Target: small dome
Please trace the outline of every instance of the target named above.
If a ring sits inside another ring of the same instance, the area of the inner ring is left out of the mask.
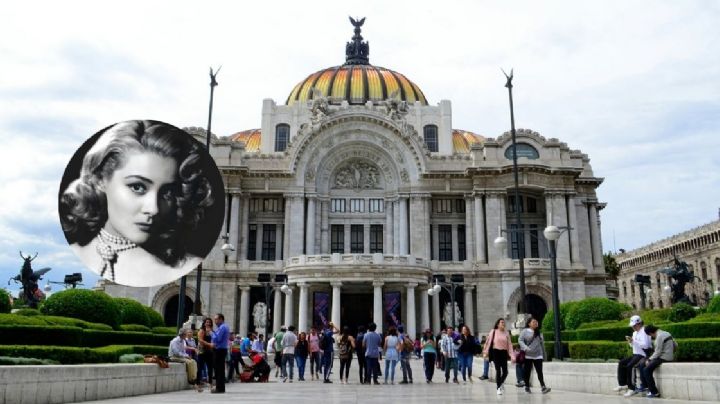
[[[470,153],[470,147],[474,144],[482,144],[485,139],[483,136],[465,130],[453,129],[452,137],[453,143],[453,147],[454,153]]]
[[[261,129],[251,129],[249,130],[241,131],[227,137],[228,140],[234,141],[243,142],[247,145],[245,148],[246,152],[257,152],[260,150],[261,142]]]

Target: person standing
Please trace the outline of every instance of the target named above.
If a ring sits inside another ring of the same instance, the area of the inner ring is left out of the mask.
[[[309,347],[306,334],[305,332],[300,332],[297,342],[295,346],[295,359],[298,369],[298,381],[305,381],[304,376],[306,363],[309,351]]]
[[[375,385],[379,384],[378,380],[379,374],[378,370],[379,368],[379,364],[380,346],[383,338],[375,331],[377,327],[375,323],[370,323],[368,327],[369,331],[364,336],[362,345],[365,350],[366,366],[365,381],[368,385],[372,381]]]
[[[282,367],[284,375],[283,382],[288,381],[288,375],[289,377],[289,382],[292,383],[293,379],[295,356],[295,346],[298,340],[295,334],[295,327],[291,325],[283,335],[282,344]]]
[[[483,350],[483,357],[493,362],[496,370],[496,378],[497,394],[501,396],[504,392],[504,383],[508,375],[508,367],[507,363],[510,356],[510,351],[512,348],[511,338],[506,329],[506,323],[503,318],[499,318],[490,332]]]
[[[241,347],[242,343],[242,337],[238,334],[231,333],[230,338],[230,358],[228,367],[228,371],[226,379],[227,382],[233,382],[233,374],[234,372],[239,379],[240,374],[239,367],[240,364],[245,365],[242,359]]]
[[[457,360],[458,354],[458,348],[459,342],[453,337],[454,331],[453,327],[448,327],[445,334],[443,336],[440,344],[441,346],[441,351],[444,358],[445,382],[448,383],[451,369],[453,370],[453,383],[459,384],[458,377],[458,364]]]
[[[308,337],[308,342],[310,354],[310,365],[311,380],[318,379],[319,381],[319,376],[321,369],[321,351],[319,345],[319,337],[315,328],[311,328],[310,333]]]
[[[331,322],[330,322],[324,331],[320,343],[320,349],[323,351],[322,356],[324,383],[333,383],[330,379],[330,374],[334,352],[334,333],[338,331],[337,327]]]
[[[427,383],[432,383],[432,379],[434,374],[437,352],[435,339],[431,330],[430,329],[426,329],[422,337],[421,342],[421,348],[423,357],[424,365],[424,370]]]
[[[269,340],[268,341],[267,350],[268,360],[270,354],[273,354],[273,362],[276,366],[276,370],[275,375],[276,379],[279,375],[280,368],[281,367],[276,364],[275,359],[277,355],[275,351],[275,338],[273,334]]]
[[[282,343],[283,338],[285,333],[287,329],[285,325],[282,325],[280,330],[274,336],[275,339],[274,346],[275,353],[274,358],[274,362],[276,366],[276,377],[278,377],[277,370],[278,368],[280,371],[280,377],[284,379],[286,376],[285,369],[282,363],[283,348]]]
[[[469,379],[470,383],[474,382],[472,378],[472,366],[474,355],[477,350],[477,343],[475,337],[471,334],[469,329],[467,326],[463,326],[459,338],[460,345],[458,349],[458,355],[463,381],[465,382]]]
[[[201,372],[206,375],[206,381],[211,387],[213,378],[213,352],[211,343],[213,327],[213,320],[210,318],[205,318],[199,331],[198,332],[198,366]]]
[[[403,375],[403,379],[399,384],[412,384],[413,380],[412,374],[412,370],[410,364],[410,360],[414,350],[414,345],[412,341],[409,337],[404,331],[404,327],[400,326],[398,328],[399,334],[398,336],[400,340],[400,348],[399,352],[401,369]]]
[[[490,361],[487,357],[483,357],[483,372],[481,376],[480,375],[479,380],[488,380],[489,378],[489,365]],[[481,338],[480,345],[484,348],[487,342],[487,336],[483,335]]]
[[[633,380],[633,374],[637,365],[646,359],[649,352],[652,346],[651,338],[645,332],[643,326],[643,322],[640,316],[635,315],[630,318],[629,326],[634,330],[632,336],[626,336],[626,340],[632,349],[632,355],[623,359],[618,363],[617,374],[618,386],[612,389],[617,392],[628,389],[624,396],[629,397],[643,391],[642,389],[637,389]]]
[[[211,339],[211,344],[214,354],[214,373],[216,380],[216,387],[210,391],[212,393],[225,393],[225,384],[224,365],[227,354],[230,331],[224,321],[224,314],[219,313],[214,316],[214,321],[217,328],[212,334]]]
[[[530,380],[532,368],[536,370],[538,379],[541,385],[541,390],[544,395],[552,390],[545,385],[542,366],[545,353],[544,340],[539,328],[539,322],[534,318],[529,318],[526,323],[526,327],[521,333],[518,339],[521,350],[525,352],[524,369],[524,381],[526,393],[531,393],[530,386]]]
[[[654,351],[650,357],[642,361],[638,366],[640,372],[643,385],[648,388],[647,398],[659,398],[660,394],[657,388],[653,373],[662,363],[669,362],[674,360],[674,355],[677,345],[672,336],[669,332],[659,329],[653,325],[647,325],[644,329],[646,334],[655,339],[655,344]]]
[[[356,346],[354,337],[350,335],[349,327],[345,326],[343,329],[338,345],[338,354],[340,362],[340,380],[341,384],[348,384],[349,369],[352,362],[352,353]]]
[[[397,330],[394,326],[390,326],[388,330],[388,334],[385,338],[384,344],[385,364],[385,379],[384,384],[387,384],[388,378],[390,375],[391,384],[394,384],[395,368],[399,358],[398,352],[401,345],[397,334]]]
[[[365,327],[361,325],[362,326],[358,326],[358,332],[355,339],[355,344],[359,370],[359,376],[360,384],[363,384],[367,382],[365,378],[366,365],[365,350],[363,347],[363,343],[365,332]]]

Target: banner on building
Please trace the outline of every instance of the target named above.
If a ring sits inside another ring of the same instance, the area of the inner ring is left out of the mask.
[[[391,326],[399,327],[402,324],[401,319],[401,292],[386,292],[384,295],[385,323],[385,327],[382,329],[387,330]]]
[[[313,297],[313,325],[316,329],[321,330],[327,326],[329,322],[329,310],[330,298],[329,293],[323,292],[314,292]]]

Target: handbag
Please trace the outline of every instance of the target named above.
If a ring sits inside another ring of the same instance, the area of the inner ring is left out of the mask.
[[[494,340],[495,330],[494,328],[491,334],[492,336],[490,339],[490,345],[488,351],[488,358],[491,362],[492,361],[494,360],[493,350],[494,346]]]

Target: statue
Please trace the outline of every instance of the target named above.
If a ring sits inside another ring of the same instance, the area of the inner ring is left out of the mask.
[[[344,166],[337,171],[335,175],[334,188],[342,188],[359,190],[360,189],[375,189],[379,188],[379,181],[380,173],[377,167],[370,164],[359,162],[353,162]]]
[[[32,258],[29,254],[27,257],[22,255],[20,250],[20,255],[24,261],[20,274],[15,277],[10,279],[22,285],[22,292],[21,296],[30,308],[37,308],[39,301],[44,298],[44,294],[38,286],[38,281],[41,280],[44,274],[52,269],[48,267],[33,271],[30,263],[37,257],[37,253]]]
[[[453,325],[456,326],[462,324],[463,320],[458,304],[454,301],[455,324],[453,324],[453,303],[447,302],[445,305],[443,315],[443,320],[447,326]]]
[[[312,103],[310,109],[311,113],[310,121],[315,125],[322,121],[330,112],[328,98],[324,96],[320,90],[313,86],[312,91]]]
[[[399,96],[400,94],[400,90],[396,88],[383,103],[385,107],[388,117],[392,120],[397,121],[401,121],[408,112],[407,101],[401,101]]]
[[[674,256],[674,267],[669,267],[659,270],[658,272],[668,275],[670,279],[671,299],[672,305],[681,302],[687,303],[692,305],[696,305],[696,302],[692,302],[685,292],[685,285],[693,281],[695,277],[694,273],[690,271],[687,263],[679,260],[677,256]]]
[[[252,313],[253,317],[254,325],[256,330],[265,330],[267,322],[267,306],[264,302],[259,302],[254,305]]]

